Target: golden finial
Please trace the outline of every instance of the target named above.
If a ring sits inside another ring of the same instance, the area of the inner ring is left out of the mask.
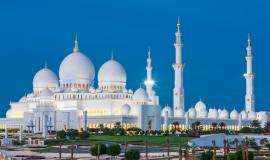
[[[44,68],[48,68],[47,60],[46,62],[45,60],[44,67]]]
[[[177,27],[179,33],[180,31],[180,17],[178,15],[178,20]]]
[[[252,46],[251,45],[250,33],[248,33],[248,46]]]
[[[149,46],[148,48],[148,56],[149,60],[151,57],[151,51]]]
[[[75,53],[79,52],[78,42],[78,38],[76,33],[75,41],[75,45],[73,51]]]
[[[111,60],[114,60],[114,51],[112,49],[111,56]]]

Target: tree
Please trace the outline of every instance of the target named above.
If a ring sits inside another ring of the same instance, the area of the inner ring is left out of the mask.
[[[194,122],[196,130],[199,130],[200,128],[201,122],[199,121],[195,121],[197,122]]]
[[[121,128],[121,122],[116,122],[115,124],[115,128]]]
[[[214,122],[210,125],[212,125],[213,130],[216,130],[218,124],[215,122]]]
[[[106,152],[107,148],[105,144],[99,143],[101,144],[96,144],[91,147],[90,150],[92,156],[97,156],[98,160],[99,158],[99,156],[105,154],[106,154]]]
[[[175,121],[173,123],[174,129],[176,132],[178,125],[179,127],[179,122]]]
[[[269,132],[270,130],[270,121],[267,121],[265,124],[264,128],[265,132]]]
[[[260,143],[263,147],[264,146],[269,143],[269,140],[267,138],[264,138],[260,139]]]
[[[120,154],[121,150],[121,149],[120,145],[116,144],[113,144],[107,147],[107,154],[111,156],[112,157],[118,156]]]
[[[200,155],[200,160],[212,160],[213,154],[213,152],[209,150],[207,151],[202,153],[201,157]]]
[[[251,126],[254,128],[260,128],[260,126],[261,126],[259,121],[258,120],[254,120],[251,122]]]
[[[269,151],[270,149],[270,143],[266,144],[265,147],[267,147]]]
[[[71,140],[73,140],[77,137],[79,132],[78,131],[77,129],[67,129],[66,134]]]
[[[223,129],[224,131],[226,124],[224,122],[220,122],[219,125],[222,131]]]
[[[78,133],[78,136],[81,138],[88,138],[90,136],[88,132],[86,131],[82,131]]]
[[[237,149],[238,147],[239,141],[236,137],[234,140],[235,146]]]
[[[126,160],[139,160],[140,158],[140,152],[138,150],[132,149],[130,150],[128,150],[125,154],[125,156]]]
[[[252,132],[250,128],[248,127],[245,127],[241,128],[239,132],[242,133],[251,133]]]
[[[58,130],[56,134],[57,138],[61,139],[65,139],[66,137],[66,132],[63,130],[59,131]]]
[[[261,149],[260,148],[260,145],[259,147],[255,139],[250,139],[249,142],[249,146],[254,149],[257,150]]]

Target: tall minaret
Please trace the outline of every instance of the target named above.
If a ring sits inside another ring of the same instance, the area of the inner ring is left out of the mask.
[[[154,81],[152,79],[152,71],[151,58],[151,54],[150,49],[149,47],[148,52],[147,64],[146,68],[147,74],[147,78],[145,82],[147,93],[150,98],[152,95],[152,91],[154,83]]]
[[[252,49],[250,41],[250,36],[248,33],[248,46],[246,48],[247,53],[246,57],[247,67],[247,73],[244,74],[244,76],[246,80],[246,90],[245,101],[246,111],[249,112],[255,111],[255,99],[253,91],[253,85],[254,75],[252,69],[252,58],[253,60],[252,53]]]
[[[173,64],[174,71],[175,71],[174,96],[174,116],[180,116],[181,112],[180,111],[181,108],[184,109],[184,97],[183,78],[183,74],[184,64],[182,64],[182,44],[181,39],[180,24],[180,20],[178,16],[177,31],[175,34],[176,38],[176,42],[174,44],[175,48],[176,60],[175,64]]]

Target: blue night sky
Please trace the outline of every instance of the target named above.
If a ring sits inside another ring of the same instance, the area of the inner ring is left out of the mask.
[[[125,67],[128,75],[127,88],[137,89],[145,78],[146,74],[145,68],[148,45],[151,47],[153,66],[153,77],[157,81],[155,89],[160,98],[161,105],[172,104],[172,92],[174,80],[172,64],[174,61],[175,53],[173,44],[175,36],[177,17],[180,16],[181,22],[181,30],[183,34],[183,60],[186,65],[184,72],[184,82],[186,98],[186,109],[196,103],[201,97],[207,106],[225,107],[229,109],[236,107],[239,111],[244,107],[245,81],[243,74],[246,68],[245,58],[247,33],[251,32],[254,61],[256,110],[267,110],[270,105],[270,71],[269,62],[270,56],[269,52],[270,22],[270,0],[248,0],[204,1],[200,0],[194,1],[174,0],[160,2],[156,0],[148,1],[88,1],[84,0],[70,1],[12,1],[0,2],[0,73],[1,77],[0,82],[1,91],[0,96],[1,116],[4,116],[10,101],[16,101],[23,95],[32,91],[32,79],[36,72],[43,67],[45,59],[50,67],[58,76],[58,69],[62,59],[72,51],[75,33],[78,33],[80,50],[88,56],[94,64],[97,72],[101,65],[110,58],[111,51],[114,50],[116,59]]]

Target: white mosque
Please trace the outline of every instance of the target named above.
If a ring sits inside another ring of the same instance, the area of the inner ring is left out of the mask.
[[[59,80],[55,73],[48,68],[47,64],[34,75],[33,82],[33,92],[25,95],[17,102],[10,102],[10,108],[6,113],[6,118],[0,118],[0,128],[20,128],[36,133],[41,133],[45,136],[48,130],[59,130],[71,128],[79,129],[88,127],[92,128],[99,127],[101,123],[104,127],[113,128],[118,121],[125,128],[138,127],[144,130],[150,129],[155,130],[164,130],[171,129],[173,122],[179,123],[179,128],[183,130],[190,128],[192,123],[199,120],[204,130],[209,130],[213,122],[224,122],[228,130],[239,130],[241,127],[250,125],[251,121],[256,119],[260,121],[264,124],[268,119],[269,113],[265,111],[255,112],[255,100],[253,92],[253,85],[254,75],[252,69],[252,56],[250,38],[248,38],[248,42],[246,59],[247,65],[247,71],[244,75],[246,82],[245,110],[239,112],[235,109],[230,112],[225,108],[206,107],[205,103],[201,100],[196,103],[195,106],[185,110],[184,96],[183,77],[184,64],[182,62],[182,47],[180,26],[180,22],[178,18],[177,30],[175,34],[176,38],[175,47],[175,63],[172,65],[175,72],[175,79],[173,93],[173,109],[166,105],[162,110],[159,102],[159,98],[153,88],[154,82],[152,79],[152,69],[150,51],[148,51],[145,86],[146,90],[141,87],[134,91],[126,87],[127,79],[127,74],[123,66],[113,57],[102,65],[98,71],[97,80],[99,85],[94,87],[95,75],[96,71],[90,59],[79,50],[77,37],[73,52],[67,55],[62,62],[59,69]]]

